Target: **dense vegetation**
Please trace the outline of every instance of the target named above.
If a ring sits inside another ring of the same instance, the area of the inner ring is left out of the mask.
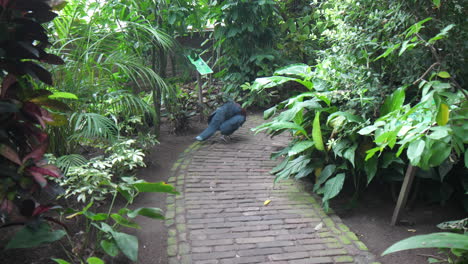
[[[344,1],[293,0],[155,1],[118,0],[106,1],[52,1],[52,8],[42,0],[0,1],[0,65],[2,82],[0,98],[0,224],[4,227],[21,224],[26,226],[13,237],[7,247],[35,246],[69,236],[67,248],[74,248],[73,235],[60,228],[63,217],[82,218],[89,232],[81,251],[68,250],[69,261],[97,263],[91,254],[116,256],[120,252],[135,262],[139,243],[135,237],[120,231],[119,227],[139,227],[132,219],[139,215],[160,219],[163,214],[158,208],[121,209],[113,213],[114,201],[119,194],[130,204],[140,192],[175,192],[172,187],[163,183],[147,183],[135,177],[135,169],[145,166],[145,156],[158,139],[161,117],[166,116],[176,132],[187,127],[191,115],[204,106],[197,104],[193,70],[185,56],[199,54],[213,67],[215,81],[208,79],[202,94],[211,101],[218,101],[220,96],[239,101],[248,107],[269,108],[263,113],[267,122],[255,129],[275,135],[287,132],[291,137],[290,145],[272,156],[284,158],[272,172],[277,179],[309,177],[315,183],[313,191],[323,196],[323,207],[328,210],[330,200],[339,194],[346,183],[354,187],[353,203],[370,183],[383,182],[399,185],[409,164],[418,167],[419,195],[429,202],[457,202],[468,211],[468,189],[466,143],[468,110],[466,85],[468,73],[466,65],[467,11],[463,1],[388,1],[378,0]],[[178,44],[178,38],[195,35],[207,40],[195,49]],[[38,197],[45,192],[64,198],[58,202]],[[94,212],[96,203],[107,204],[106,212]],[[73,207],[65,210],[54,205],[66,203]]]

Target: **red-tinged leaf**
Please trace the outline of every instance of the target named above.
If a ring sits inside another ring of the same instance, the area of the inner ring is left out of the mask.
[[[52,86],[53,84],[52,78],[51,74],[47,70],[40,66],[32,62],[26,62],[25,65],[25,72],[34,78],[35,78],[47,84]]]
[[[6,94],[7,90],[14,84],[18,81],[17,80],[16,77],[12,74],[8,74],[3,80],[2,84],[0,97],[3,98]]]
[[[61,176],[60,171],[59,173],[58,169],[52,168],[50,169],[42,167],[30,167],[29,166],[28,171],[43,174],[41,175],[46,175],[51,176],[56,178],[60,178]]]
[[[52,122],[53,120],[52,116],[49,111],[45,110],[47,109],[40,108],[41,111],[41,115],[42,119],[48,122]]]
[[[47,186],[47,181],[41,173],[36,172],[29,170],[28,171],[33,177],[36,182],[37,183],[43,188]]]
[[[18,165],[20,165],[22,164],[17,152],[15,150],[8,146],[4,144],[0,144],[0,155],[4,157]]]
[[[34,210],[32,214],[32,216],[37,216],[42,214],[48,211],[54,207],[55,206],[49,205],[40,205],[38,206],[34,209]]]
[[[7,213],[11,213],[15,207],[16,207],[12,201],[5,199],[0,203],[0,211],[6,211]]]
[[[43,156],[45,153],[48,147],[48,140],[46,139],[43,143],[39,144],[34,150],[23,158],[23,162],[24,164],[27,160],[32,159],[35,161],[33,162],[37,162],[41,160],[42,160]]]

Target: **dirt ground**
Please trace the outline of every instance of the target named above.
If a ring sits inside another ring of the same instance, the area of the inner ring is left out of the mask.
[[[460,208],[441,207],[436,205],[415,204],[413,208],[405,211],[402,218],[412,225],[393,227],[389,225],[394,206],[391,196],[385,193],[370,190],[360,199],[359,206],[350,210],[342,210],[344,203],[338,199],[335,210],[342,219],[359,237],[368,247],[370,251],[376,255],[380,255],[385,249],[393,243],[409,236],[439,231],[434,225],[444,221],[459,219],[466,217]],[[205,125],[192,121],[192,128],[184,135],[175,135],[168,133],[169,129],[166,125],[162,127],[160,142],[147,158],[147,167],[139,171],[138,175],[149,182],[165,181],[169,176],[171,167],[180,155],[193,141],[195,136],[203,129]],[[138,264],[167,264],[167,258],[166,250],[167,230],[163,221],[139,218],[138,222],[143,228],[134,232],[139,238],[140,246]],[[0,251],[0,264],[32,264],[53,263],[49,257],[63,255],[55,244],[32,250],[26,250]],[[432,255],[438,253],[434,250],[418,250],[416,251],[407,251],[380,257],[379,261],[383,264],[421,264],[426,263],[426,257],[420,256],[420,254]],[[165,210],[166,194],[141,194],[131,207],[158,207]],[[119,258],[110,262],[114,264],[130,263],[125,258]]]

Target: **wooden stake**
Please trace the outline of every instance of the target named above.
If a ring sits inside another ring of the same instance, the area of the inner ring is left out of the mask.
[[[415,174],[418,168],[411,165],[408,165],[408,167],[406,171],[404,180],[401,188],[396,207],[395,207],[392,218],[391,223],[394,226],[398,222],[401,211],[405,208],[406,204]]]

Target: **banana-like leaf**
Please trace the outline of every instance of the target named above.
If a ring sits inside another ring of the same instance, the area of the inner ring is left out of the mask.
[[[385,250],[382,254],[382,256],[392,253],[405,250],[423,248],[442,248],[459,249],[468,250],[468,235],[456,234],[454,233],[442,232],[440,233],[435,233],[424,235],[419,235],[408,238],[400,241],[394,244]]]
[[[313,123],[312,136],[314,143],[315,141],[315,146],[317,150],[324,151],[325,149],[322,137],[322,134],[320,124],[320,113],[322,112],[316,112],[316,114]]]

